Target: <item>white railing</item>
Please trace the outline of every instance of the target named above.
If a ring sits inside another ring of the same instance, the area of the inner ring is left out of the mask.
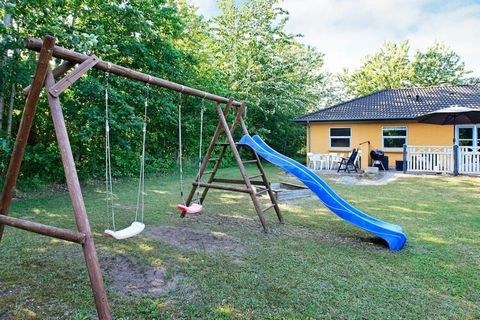
[[[469,174],[476,173],[480,173],[480,147],[465,147],[461,146],[463,147],[459,147],[459,173],[465,173]]]
[[[407,161],[407,171],[414,172],[436,172],[453,173],[454,169],[454,165],[453,146],[406,146],[407,155],[406,159]]]

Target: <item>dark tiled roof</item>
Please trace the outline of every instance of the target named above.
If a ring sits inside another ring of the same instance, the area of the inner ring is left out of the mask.
[[[348,101],[311,113],[294,118],[296,122],[319,122],[352,121],[391,120],[412,120],[421,115],[454,105],[475,108],[480,108],[480,85],[461,85],[457,86],[440,86],[420,88],[382,90],[377,92]]]

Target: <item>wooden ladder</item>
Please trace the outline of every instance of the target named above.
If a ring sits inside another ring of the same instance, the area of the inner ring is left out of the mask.
[[[236,144],[232,135],[240,124],[244,134],[249,134],[243,119],[243,114],[245,110],[245,103],[236,110],[236,118],[230,128],[226,119],[230,112],[232,107],[232,100],[231,98],[223,111],[220,104],[215,105],[220,120],[218,124],[200,168],[194,181],[186,202],[187,207],[191,204],[198,188],[203,187],[203,190],[199,200],[202,205],[210,189],[216,189],[249,194],[261,223],[264,231],[268,234],[269,230],[263,213],[269,209],[274,208],[278,219],[283,224],[284,222],[280,209],[258,155],[254,150],[249,148],[253,155],[253,160],[242,161],[239,151],[240,148],[249,146]],[[217,178],[218,171],[229,148],[232,150],[233,155],[242,177],[242,179],[233,179]],[[271,204],[265,208],[262,208],[258,200],[257,196],[266,193],[268,194]],[[249,176],[243,164],[255,163],[258,170],[258,174]],[[219,138],[223,132],[226,137],[226,142],[219,142]],[[254,186],[262,186],[266,189],[257,192]],[[202,182],[203,175],[209,175],[208,179],[206,183]],[[212,170],[206,171],[207,166],[213,162],[213,166]],[[219,152],[217,157],[212,157],[216,150]],[[230,185],[244,185],[244,187],[235,187]],[[181,217],[184,217],[186,213],[182,212]],[[254,180],[257,178],[261,178],[261,180]]]

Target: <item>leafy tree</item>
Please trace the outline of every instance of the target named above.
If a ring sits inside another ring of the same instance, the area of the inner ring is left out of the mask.
[[[349,96],[357,96],[369,94],[377,90],[420,86],[424,86],[444,84],[456,84],[465,83],[466,79],[465,77],[469,72],[465,70],[465,65],[458,54],[447,48],[443,44],[437,43],[423,52],[417,51],[412,60],[409,56],[410,47],[407,40],[397,43],[387,43],[377,52],[366,57],[361,67],[353,71],[346,70],[338,77],[344,85]]]
[[[247,100],[249,107],[247,119],[252,131],[263,135],[274,147],[293,155],[304,143],[304,130],[292,122],[293,117],[314,107],[324,94],[323,56],[315,50],[298,42],[296,37],[284,32],[288,14],[278,6],[278,0],[247,1],[239,10],[231,0],[220,1],[222,15],[210,21],[198,16],[194,7],[185,0],[138,0],[134,1],[114,0],[107,1],[85,0],[10,0],[0,6],[0,16],[10,15],[14,22],[10,25],[0,24],[1,36],[0,53],[9,52],[0,73],[0,89],[6,101],[10,101],[12,84],[17,91],[29,84],[36,62],[36,54],[23,49],[23,37],[42,38],[48,34],[56,37],[60,45],[88,54],[94,53],[102,59],[170,80],[226,96],[233,96],[238,100]],[[74,155],[81,178],[103,178],[104,151],[104,73],[92,70],[62,95],[61,100]],[[136,175],[141,143],[142,116],[145,88],[144,84],[111,75],[110,80],[111,139],[114,176]],[[174,169],[178,151],[178,125],[177,108],[180,101],[179,93],[151,87],[147,142],[147,171],[156,172]],[[22,172],[30,181],[61,180],[63,175],[46,98],[42,96],[29,140]],[[197,154],[200,104],[202,99],[191,97],[182,97],[185,156],[194,160]],[[0,130],[1,170],[5,170],[13,141],[5,130]],[[14,133],[18,127],[24,100],[17,96],[12,105],[10,127]],[[205,138],[216,128],[217,119],[214,107],[206,102]],[[0,113],[9,119],[10,110]]]
[[[277,0],[266,0],[248,1],[240,8],[236,7],[233,0],[223,0],[218,4],[223,13],[213,20],[213,33],[215,40],[213,49],[214,62],[218,69],[223,71],[229,82],[229,88],[239,97],[248,101],[248,114],[247,119],[250,130],[263,136],[274,148],[291,155],[295,154],[304,143],[304,129],[293,123],[292,119],[318,104],[324,83],[324,75],[321,69],[323,65],[323,55],[314,49],[300,43],[294,35],[286,33],[285,26],[288,20],[288,13],[280,8]]]
[[[397,88],[408,86],[413,73],[413,69],[408,56],[410,47],[407,41],[403,41],[397,44],[395,43],[387,43],[377,52],[371,55],[366,56],[361,67],[356,70],[352,71],[345,70],[339,77],[340,80],[344,85],[348,94],[354,96],[365,95],[379,90]]]
[[[60,45],[87,53],[93,52],[103,59],[161,77],[189,85],[204,83],[204,89],[217,88],[201,72],[200,61],[177,44],[184,36],[184,24],[177,1],[158,0],[120,1],[78,1],[74,0],[54,1],[22,0],[11,8],[17,32],[15,45],[20,48],[23,37],[30,36],[41,38],[47,34],[57,37]],[[62,96],[62,103],[72,146],[81,178],[102,177],[104,114],[103,79],[104,73],[92,70]],[[110,100],[114,173],[118,176],[137,174],[143,105],[145,88],[143,84],[111,75],[110,80]],[[178,128],[177,115],[178,95],[168,91],[151,88],[147,159],[147,169],[154,171],[170,170],[175,164],[178,142],[175,132]],[[44,179],[55,180],[63,177],[50,118],[46,101],[42,99],[34,122],[22,172],[33,179],[39,171]],[[16,71],[26,69],[25,78],[16,78],[22,87],[27,85],[35,64],[35,53],[23,51]],[[185,147],[188,156],[195,153],[192,145],[198,141],[188,138]],[[11,144],[7,140],[2,157],[2,164],[6,164]],[[184,110],[191,110],[198,102],[186,98]],[[188,125],[194,116],[185,112],[185,130],[191,130]],[[21,112],[14,112],[14,128],[18,126]],[[17,99],[16,110],[22,110],[24,99]],[[2,74],[11,81],[12,77],[2,67]],[[6,33],[2,32],[2,39],[6,38]]]
[[[412,62],[413,72],[413,76],[412,80],[416,85],[427,86],[443,84],[460,84],[464,82],[465,76],[469,73],[465,69],[465,64],[457,53],[452,50],[447,48],[444,44],[437,43],[423,52],[417,51]]]

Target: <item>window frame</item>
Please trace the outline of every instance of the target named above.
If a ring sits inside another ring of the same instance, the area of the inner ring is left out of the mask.
[[[329,127],[329,142],[328,147],[329,145],[329,150],[336,151],[351,151],[352,149],[352,127]],[[332,146],[332,138],[343,139],[349,139],[349,146],[347,147],[336,147]],[[332,136],[331,134],[331,130],[334,129],[349,129],[350,131],[350,136]]]
[[[474,147],[480,147],[480,137],[479,133],[480,129],[480,124],[469,124],[467,125],[456,125],[455,132],[455,144],[459,146],[460,146],[460,141],[472,141],[473,148]],[[460,129],[462,129],[463,128],[471,128],[472,130],[472,139],[460,139]],[[474,144],[478,144],[477,146]]]
[[[405,139],[404,145],[405,144],[409,145],[408,144],[408,126],[406,125],[398,125],[394,126],[382,126],[381,136],[382,142],[382,150],[393,152],[403,152],[403,144],[402,147],[386,147],[385,144],[385,138],[390,138]],[[405,129],[405,136],[384,136],[384,130],[388,128],[393,128],[397,129],[400,128]]]

